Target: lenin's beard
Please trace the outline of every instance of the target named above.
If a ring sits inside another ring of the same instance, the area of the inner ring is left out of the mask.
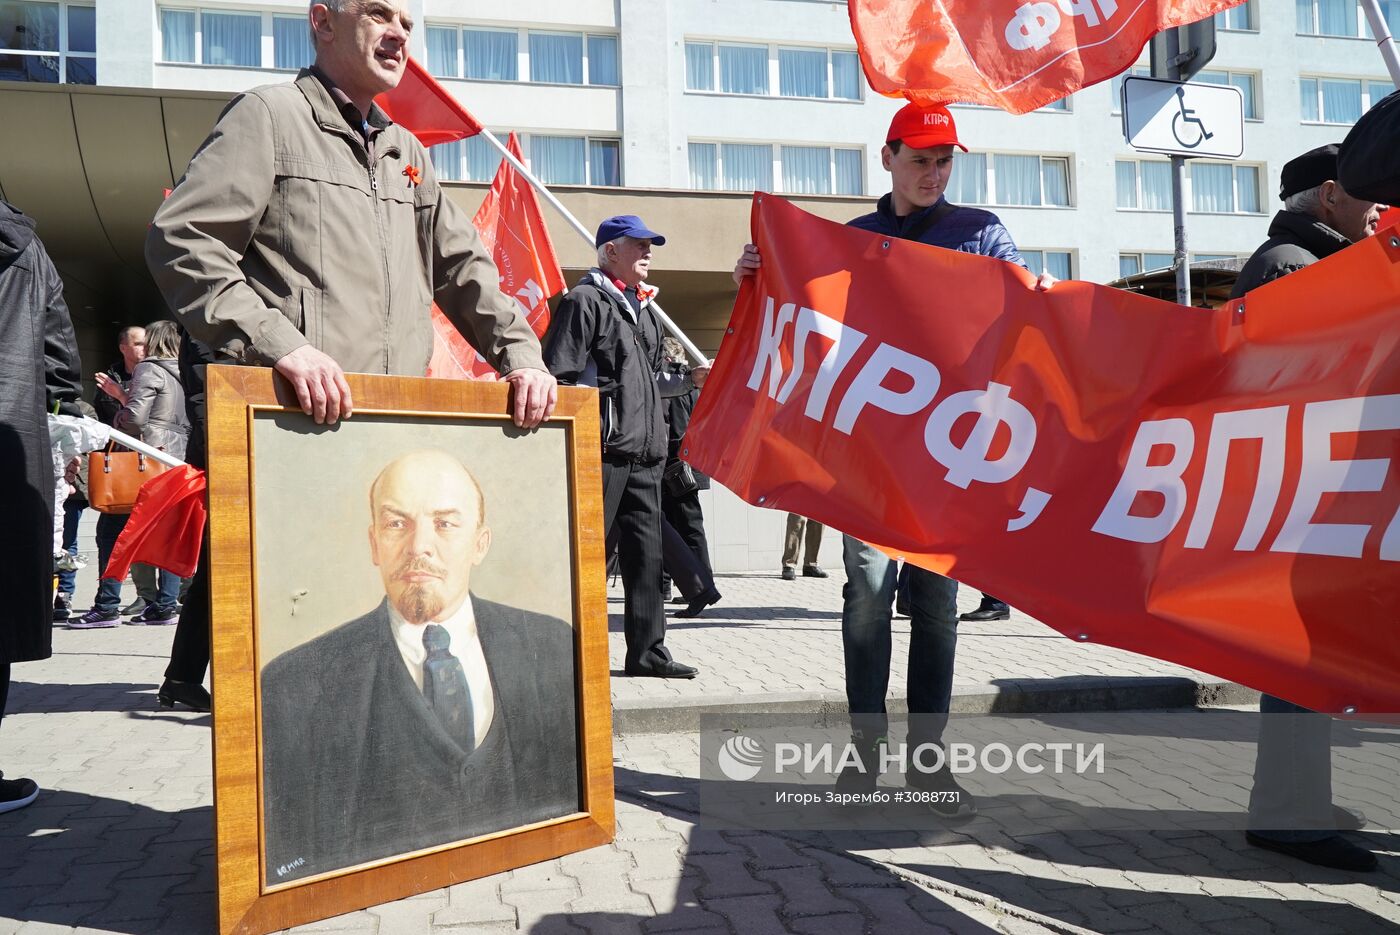
[[[410,623],[421,624],[439,618],[445,606],[445,597],[442,592],[445,570],[431,562],[420,559],[407,562],[396,573],[396,578],[411,573],[426,573],[439,576],[439,580],[409,582],[398,595],[395,605],[400,614]]]

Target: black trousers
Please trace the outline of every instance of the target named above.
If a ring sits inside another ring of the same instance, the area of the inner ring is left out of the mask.
[[[689,602],[714,589],[714,579],[708,567],[700,562],[680,533],[664,516],[662,522],[662,556],[665,573],[659,587],[663,591],[667,590],[667,578],[673,580],[681,595]]]
[[[662,460],[647,465],[604,458],[603,475],[606,551],[617,549],[625,596],[624,627],[627,666],[646,668],[670,660],[671,656],[664,644],[666,622],[660,588],[662,562],[661,495]]]
[[[704,519],[698,492],[693,492],[682,497],[673,497],[663,493],[662,506],[666,520],[675,530],[690,549],[707,573],[712,575],[712,569],[704,525]]]
[[[4,663],[0,665],[0,719],[3,719],[6,708],[11,675],[11,663]]]
[[[211,644],[209,569],[208,553],[209,547],[208,529],[206,525],[197,567],[181,609],[173,639],[170,662],[165,672],[165,678],[196,684],[202,684],[210,660]]]

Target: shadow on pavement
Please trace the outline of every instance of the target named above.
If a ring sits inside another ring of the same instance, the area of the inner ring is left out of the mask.
[[[59,790],[42,793],[33,805],[0,817],[0,917],[61,926],[82,926],[132,935],[200,935],[217,931],[212,809],[206,806],[168,813],[130,802]]]

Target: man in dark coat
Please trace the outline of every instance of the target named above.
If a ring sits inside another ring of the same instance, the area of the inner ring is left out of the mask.
[[[459,461],[439,450],[406,453],[386,467],[371,487],[370,550],[385,584],[386,600],[373,611],[279,656],[263,669],[261,682],[267,883],[275,884],[579,812],[580,808],[573,631],[563,620],[480,599],[469,592],[471,569],[485,557],[491,538],[478,485]]]
[[[53,600],[53,522],[55,477],[46,415],[56,407],[64,414],[79,415],[80,367],[74,334],[59,276],[35,232],[33,221],[4,201],[0,201],[0,480],[7,502],[4,544],[0,553],[0,592],[8,597],[7,611],[0,623],[0,718],[5,710],[12,664],[45,659],[51,655]],[[5,780],[0,773],[0,813],[23,807],[37,798],[38,786],[30,779]]]
[[[1353,830],[1360,825],[1354,813],[1334,807],[1331,798],[1330,718],[1271,695],[1262,695],[1260,703],[1261,721],[1247,840],[1255,846],[1277,851],[1314,864],[1355,871],[1373,871],[1378,864],[1373,854],[1340,836],[1338,828]],[[1285,206],[1271,221],[1268,240],[1245,262],[1230,298],[1239,298],[1250,290],[1312,264],[1376,232],[1380,205],[1351,196],[1337,181],[1338,146],[1330,143],[1295,158],[1282,168],[1280,197]]]

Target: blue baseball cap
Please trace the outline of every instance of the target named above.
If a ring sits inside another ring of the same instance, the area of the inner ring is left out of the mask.
[[[607,218],[599,226],[594,247],[599,247],[620,237],[626,236],[638,239],[649,239],[655,246],[663,246],[667,239],[662,235],[647,228],[638,215],[621,215]]]

